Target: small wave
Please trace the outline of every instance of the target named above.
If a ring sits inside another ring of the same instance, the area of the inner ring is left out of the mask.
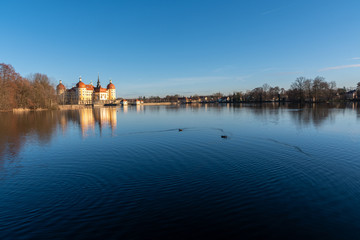
[[[223,134],[220,136],[226,136],[227,140],[228,139],[232,137],[232,134],[224,131],[225,130],[221,128],[203,127],[190,127],[186,128],[175,128],[158,130],[148,131],[130,132],[129,133],[119,134],[118,136],[136,135],[139,134],[148,134],[159,133],[170,132],[179,131],[177,132],[190,131],[196,131],[213,130],[218,131]]]
[[[283,142],[278,141],[274,139],[268,138],[269,139],[265,139],[267,140],[281,145],[291,147],[295,149],[299,152],[309,157],[311,157],[311,155],[305,152],[299,147],[295,145],[293,145]]]

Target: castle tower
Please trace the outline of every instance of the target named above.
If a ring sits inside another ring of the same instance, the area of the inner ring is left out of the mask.
[[[56,88],[57,94],[58,95],[60,95],[64,93],[66,89],[66,87],[62,84],[62,80],[60,80],[59,83]]]
[[[56,87],[56,91],[58,98],[59,103],[64,104],[66,100],[66,87],[63,85],[61,80],[60,80],[58,85]]]
[[[97,86],[95,87],[100,88],[101,88],[101,86],[99,78],[99,74],[98,72],[98,77]]]
[[[111,78],[108,85],[107,84],[107,88],[109,99],[110,100],[116,100],[116,89],[114,83],[113,85]]]

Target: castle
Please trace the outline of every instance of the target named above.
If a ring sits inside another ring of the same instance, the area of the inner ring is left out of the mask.
[[[116,90],[115,86],[112,82],[112,79],[106,88],[102,88],[100,84],[99,75],[96,88],[91,84],[93,83],[87,84],[83,83],[80,76],[79,81],[72,89],[68,89],[63,85],[61,79],[56,88],[57,93],[59,100],[60,104],[92,104],[97,102],[108,103],[114,102],[116,99]]]

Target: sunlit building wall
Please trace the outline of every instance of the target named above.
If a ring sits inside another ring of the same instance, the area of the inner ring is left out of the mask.
[[[116,90],[115,86],[110,79],[110,83],[107,86],[107,88],[101,88],[99,77],[98,78],[97,86],[93,86],[93,83],[87,84],[83,83],[80,76],[78,83],[72,89],[68,89],[63,85],[61,79],[56,88],[60,104],[91,104],[95,102],[99,102],[114,101],[116,100]]]

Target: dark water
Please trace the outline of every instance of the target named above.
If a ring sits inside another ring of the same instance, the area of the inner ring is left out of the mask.
[[[247,105],[149,106],[141,107],[89,109],[69,111],[52,111],[18,114],[0,112],[0,239],[215,239],[360,239],[360,105],[354,104],[329,106],[317,105],[304,107],[270,104],[266,105]]]

